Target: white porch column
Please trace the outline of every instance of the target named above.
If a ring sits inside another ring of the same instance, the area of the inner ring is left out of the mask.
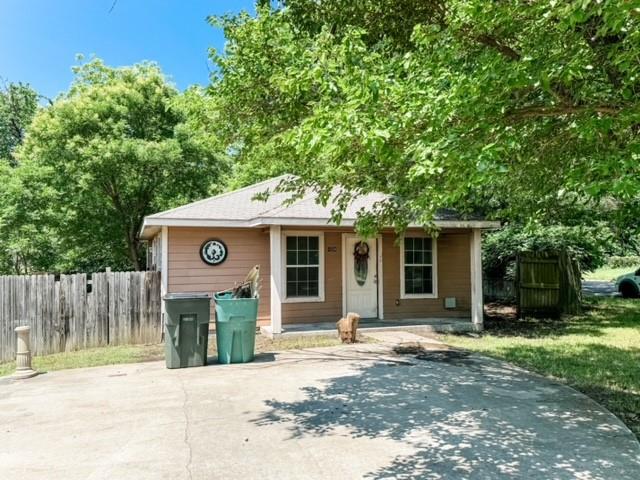
[[[168,226],[163,226],[161,230],[160,247],[160,260],[161,282],[161,299],[168,293],[168,267],[169,269],[168,260]],[[161,311],[163,321],[164,321],[165,307],[164,301],[161,300]]]
[[[481,239],[481,229],[475,227],[472,231],[470,243],[471,279],[471,319],[477,331],[483,329],[483,297],[482,274]]]
[[[281,293],[282,279],[282,260],[281,227],[278,225],[272,225],[270,228],[270,301],[271,335],[282,333],[282,310],[281,303],[282,297]]]

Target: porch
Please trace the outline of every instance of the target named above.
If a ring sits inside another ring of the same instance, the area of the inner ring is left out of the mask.
[[[261,326],[261,331],[265,336],[334,334],[337,320],[348,312],[355,312],[366,318],[360,321],[359,329],[378,330],[396,330],[432,332],[458,332],[482,330],[481,228],[464,228],[444,230],[439,237],[429,242],[427,268],[433,275],[424,292],[408,292],[404,287],[405,257],[402,242],[399,247],[393,234],[384,233],[369,241],[367,258],[369,275],[357,282],[354,273],[354,244],[359,240],[351,229],[318,229],[305,231],[272,225],[269,229],[269,254],[270,258],[269,285],[269,324]],[[318,236],[318,265],[312,265],[318,272],[318,286],[312,298],[287,298],[287,236]],[[413,229],[412,236],[416,238],[424,237],[424,231]]]
[[[420,333],[452,333],[477,331],[481,330],[481,326],[473,323],[470,318],[428,318],[424,319],[403,319],[399,320],[367,319],[360,320],[358,331],[390,331],[399,330]],[[337,335],[336,322],[318,322],[314,323],[287,324],[282,326],[281,332],[274,332],[271,325],[261,326],[259,331],[270,339],[277,335],[285,337],[326,335],[331,336]]]

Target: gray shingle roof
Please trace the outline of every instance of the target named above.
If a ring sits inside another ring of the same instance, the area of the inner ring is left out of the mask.
[[[277,187],[290,176],[283,175],[240,189],[198,201],[173,209],[147,216],[142,229],[142,237],[147,238],[162,225],[207,226],[255,226],[272,224],[309,225],[327,225],[331,217],[332,203],[326,206],[316,203],[316,195],[312,193],[287,205],[283,205],[292,195],[287,192],[276,192]],[[342,224],[347,225],[352,224],[356,219],[358,211],[370,209],[374,203],[389,198],[383,193],[371,193],[356,198],[344,211]],[[441,210],[436,217],[436,221],[447,222],[462,221],[460,217],[454,210]],[[272,194],[265,200],[253,199],[256,195],[268,191]],[[465,221],[483,221],[482,217],[466,218]]]

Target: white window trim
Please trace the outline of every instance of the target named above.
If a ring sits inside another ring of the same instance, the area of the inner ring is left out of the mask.
[[[400,299],[433,299],[438,298],[438,273],[437,250],[437,238],[422,234],[417,234],[413,235],[409,235],[401,236],[400,241]],[[415,237],[432,238],[432,277],[433,293],[427,294],[409,294],[405,293],[405,249],[404,244],[405,237],[413,238]]]
[[[320,231],[302,231],[292,230],[282,232],[281,251],[281,267],[282,271],[281,290],[283,297],[281,303],[302,303],[325,302],[325,272],[324,241],[324,232]],[[310,297],[286,297],[286,250],[287,236],[315,236],[319,238],[319,273],[318,296]]]

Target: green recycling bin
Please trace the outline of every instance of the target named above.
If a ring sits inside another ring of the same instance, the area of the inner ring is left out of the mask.
[[[222,292],[214,294],[216,319],[215,318],[218,362],[223,364],[252,362],[255,355],[255,343],[258,302],[258,298],[233,298],[232,292]]]
[[[195,293],[171,293],[164,296],[165,308],[165,359],[167,368],[177,368],[203,366],[207,364],[208,333],[210,317],[210,306],[211,298],[209,294]]]

